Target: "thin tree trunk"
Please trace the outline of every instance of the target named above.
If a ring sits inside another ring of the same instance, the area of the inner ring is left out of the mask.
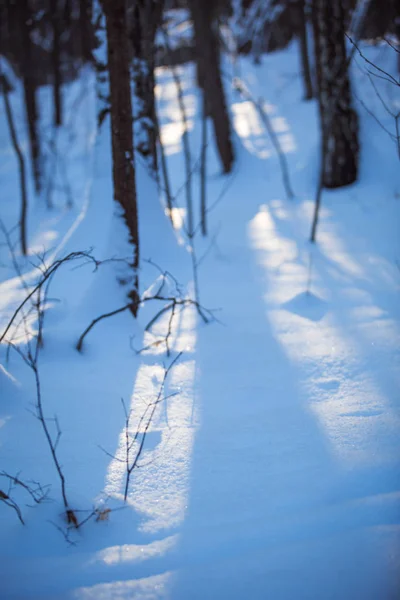
[[[91,29],[90,25],[92,18],[92,11],[93,9],[92,0],[79,0],[79,23],[81,43],[81,54],[84,62],[91,62],[92,58]]]
[[[125,0],[103,0],[102,4],[106,18],[107,42],[108,46],[108,66],[110,82],[111,110],[111,126],[114,196],[115,200],[122,206],[124,216],[129,232],[134,251],[132,266],[134,273],[129,296],[132,302],[131,312],[136,316],[140,300],[138,275],[139,261],[139,241],[138,218],[134,158],[132,104],[130,78],[130,60],[126,19]]]
[[[40,193],[42,186],[42,177],[40,161],[40,146],[38,128],[38,118],[37,89],[34,72],[34,67],[32,59],[32,53],[31,30],[32,16],[28,0],[19,0],[21,36],[24,56],[22,65],[25,105],[29,133],[30,149],[32,168],[36,193]]]
[[[200,196],[201,218],[201,229],[203,237],[207,235],[207,217],[206,194],[206,180],[207,146],[207,109],[205,96],[203,91],[202,98],[202,144],[201,153],[200,176]]]
[[[59,0],[50,0],[50,16],[52,27],[53,37],[52,56],[53,78],[53,88],[54,110],[54,125],[57,127],[62,124],[62,107],[61,84],[61,69],[60,46],[60,29],[59,6]]]
[[[145,158],[154,173],[158,173],[156,115],[156,106],[154,93],[155,83],[155,38],[158,27],[161,23],[164,0],[136,0],[133,12],[132,41],[134,57],[133,64],[133,77],[135,85],[135,95],[139,104],[139,109],[138,113],[141,138],[137,148]]]
[[[218,38],[216,29],[217,21],[215,12],[216,8],[216,0],[188,0],[192,16],[194,27],[198,75],[199,84],[205,92],[207,108],[212,119],[215,139],[224,173],[230,172],[234,161],[234,152],[231,137],[231,127],[220,70],[220,54]]]
[[[305,9],[305,0],[298,0],[296,4],[297,22],[299,44],[304,88],[304,100],[311,100],[314,96],[309,57],[308,47],[307,24]]]
[[[329,2],[322,0],[313,0],[313,18],[316,68],[318,85],[318,96],[323,148],[323,187],[334,188],[351,184],[357,179],[359,147],[358,140],[358,116],[352,107],[352,102],[348,72],[348,62],[346,54],[344,22],[344,12],[341,0],[333,0]]]
[[[194,217],[192,193],[192,166],[191,153],[189,139],[189,130],[183,91],[181,82],[175,65],[172,59],[172,52],[170,46],[167,32],[163,29],[163,34],[165,46],[170,60],[170,69],[176,86],[178,103],[182,121],[182,127],[183,129],[182,138],[186,177],[185,182],[186,195],[187,217],[187,234],[192,244],[195,232],[194,225]]]
[[[397,39],[397,44],[399,44],[400,42],[400,0],[396,1],[395,13],[395,17],[394,21],[395,27],[395,31]],[[397,67],[399,74],[400,72],[400,50],[398,45],[397,47]]]
[[[27,241],[26,226],[27,204],[26,173],[24,157],[19,144],[17,136],[10,102],[8,97],[7,82],[4,77],[0,72],[0,86],[2,89],[4,99],[5,111],[13,147],[18,159],[21,195],[20,229],[20,241],[22,254],[27,255]]]
[[[172,213],[173,205],[172,200],[172,196],[169,175],[166,157],[164,148],[161,136],[161,132],[157,112],[155,112],[155,122],[156,132],[159,148],[160,159],[161,165],[161,170],[163,177],[164,189],[166,196],[166,200],[169,218],[173,224]]]

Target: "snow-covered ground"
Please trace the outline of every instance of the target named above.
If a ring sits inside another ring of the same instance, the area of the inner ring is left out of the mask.
[[[262,98],[288,162],[295,200],[286,199],[277,156],[253,105],[228,88],[235,131],[236,164],[232,174],[223,178],[211,144],[208,153],[209,237],[195,240],[199,266],[200,298],[204,308],[218,309],[216,321],[205,325],[189,306],[174,320],[169,358],[162,343],[138,355],[134,352],[158,339],[143,329],[157,308],[144,307],[136,324],[126,312],[99,323],[87,337],[81,355],[74,348],[79,335],[94,317],[124,305],[124,289],[118,285],[119,262],[104,263],[95,273],[90,265],[62,267],[51,286],[39,364],[45,414],[57,417],[62,433],[58,447],[72,507],[89,512],[93,506],[113,508],[106,521],[91,520],[66,542],[59,483],[39,421],[31,414],[36,392],[31,372],[18,355],[1,346],[0,358],[0,470],[51,486],[48,502],[32,507],[21,489],[14,490],[26,523],[23,527],[12,510],[0,503],[1,553],[1,597],[6,600],[25,599],[89,600],[212,599],[341,599],[395,600],[400,592],[400,178],[396,146],[383,127],[395,134],[395,123],[375,93],[359,57],[352,71],[361,123],[361,170],[358,184],[333,192],[324,192],[317,246],[308,242],[318,172],[318,123],[315,103],[303,103],[296,46],[264,57],[260,67],[241,60],[237,72],[256,98]],[[67,135],[58,141],[75,206],[67,210],[62,171],[51,212],[35,199],[29,214],[29,245],[32,259],[45,248],[52,261],[72,251],[91,250],[98,260],[128,256],[124,232],[112,200],[108,120],[96,138],[94,82],[89,72],[66,90],[72,120]],[[157,93],[162,131],[176,202],[174,231],[158,199],[156,187],[138,163],[141,256],[170,271],[190,294],[193,288],[190,257],[182,224],[185,214],[182,131],[173,78],[168,70],[159,69]],[[170,397],[159,405],[149,428],[139,469],[133,471],[126,507],[123,503],[124,483],[125,419],[121,398],[131,412],[131,429],[135,432],[148,405],[156,399],[164,369],[180,350],[182,355],[169,372],[165,393]],[[3,111],[0,115],[1,181],[1,217],[9,230],[17,221],[18,178]],[[0,298],[2,329],[25,293],[6,248],[1,245]],[[193,67],[181,68],[193,161],[200,155],[200,125]],[[389,47],[365,47],[369,57],[391,70],[397,58]],[[393,85],[379,81],[379,90],[394,114],[399,111],[400,93]],[[159,275],[155,266],[143,261],[142,288],[152,285]],[[24,148],[27,144],[17,89],[12,95]],[[17,256],[29,286],[33,267]],[[197,207],[200,189],[196,171],[192,188]],[[168,327],[167,314],[157,329]]]

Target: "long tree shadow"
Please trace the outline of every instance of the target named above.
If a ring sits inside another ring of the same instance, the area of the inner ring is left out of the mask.
[[[318,540],[321,535],[321,522],[312,516],[322,512],[329,500],[333,483],[339,475],[339,468],[331,452],[328,440],[315,417],[308,408],[306,393],[300,389],[297,367],[284,352],[266,318],[261,289],[252,265],[254,260],[246,239],[246,225],[251,215],[251,205],[242,207],[243,216],[233,233],[228,227],[223,241],[225,252],[236,260],[208,266],[204,280],[210,281],[210,289],[203,291],[203,295],[212,294],[213,302],[223,307],[223,325],[203,329],[199,332],[197,355],[201,426],[196,438],[191,480],[189,505],[177,554],[177,561],[182,567],[176,576],[171,598],[242,598],[248,592],[252,598],[265,598],[268,592],[275,598],[289,585],[281,562],[277,565],[275,553],[277,547],[292,560],[290,569],[297,569],[292,546],[306,540]],[[325,518],[322,530],[328,536],[336,531],[334,517]],[[256,553],[261,558],[249,562],[245,556]]]

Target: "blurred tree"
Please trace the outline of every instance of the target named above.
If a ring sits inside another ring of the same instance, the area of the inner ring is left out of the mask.
[[[53,84],[54,112],[54,125],[57,127],[62,124],[62,104],[61,81],[61,64],[60,47],[61,25],[59,0],[50,0],[49,9],[50,7],[49,15],[52,28],[52,50]],[[65,5],[70,8],[68,1]],[[69,19],[70,14],[68,10],[67,16]]]
[[[368,39],[373,39],[382,38],[389,30],[393,30],[393,26],[395,18],[395,7],[397,0],[369,0],[368,7],[363,28],[362,37]]]
[[[80,47],[82,58],[84,62],[92,62],[93,36],[91,24],[92,20],[93,4],[92,0],[79,0],[79,17],[80,39],[81,40]]]
[[[344,12],[342,0],[313,0],[313,17],[316,71],[318,87],[318,95],[322,141],[323,178],[322,182],[324,187],[335,188],[353,183],[357,179],[359,147],[358,138],[358,120],[357,115],[352,106],[352,101],[348,69],[349,61],[346,55]]]
[[[231,136],[231,126],[225,96],[221,74],[218,28],[218,2],[211,0],[188,0],[193,22],[195,39],[198,82],[203,91],[208,112],[212,120],[215,139],[220,159],[225,173],[230,172],[234,161],[234,154]]]
[[[314,98],[313,86],[309,58],[307,25],[306,8],[306,0],[294,0],[292,3],[293,18],[299,41],[304,90],[304,99],[307,100]]]
[[[130,241],[133,246],[133,260],[131,264],[133,269],[133,275],[129,297],[131,301],[131,312],[136,316],[140,300],[138,275],[139,261],[139,240],[136,183],[135,177],[132,102],[131,94],[130,57],[125,0],[102,0],[103,9],[106,19],[108,69],[109,73],[112,153],[114,196],[115,200],[120,204],[123,210],[123,215],[129,230]]]
[[[38,117],[39,119],[37,96],[37,84],[35,76],[35,72],[34,55],[32,49],[32,42],[31,35],[34,19],[29,0],[18,0],[18,12],[20,35],[22,43],[22,49],[21,68],[23,79],[25,106],[26,111],[29,135],[31,161],[36,193],[41,191],[42,184],[41,159],[40,138],[38,128]],[[17,7],[17,5],[9,0],[10,12]]]
[[[137,104],[136,117],[138,121],[137,133],[139,138],[136,142],[136,148],[142,154],[153,173],[157,173],[157,138],[158,134],[154,92],[155,86],[155,57],[156,53],[155,44],[156,33],[162,19],[164,0],[130,0],[129,5],[132,11],[132,18],[131,35],[133,50],[133,78],[135,86],[135,97]]]

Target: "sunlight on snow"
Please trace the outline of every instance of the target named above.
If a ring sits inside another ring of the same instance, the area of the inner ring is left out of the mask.
[[[254,104],[250,101],[245,101],[232,104],[231,108],[233,113],[233,124],[236,132],[242,140],[245,147],[250,153],[255,154],[258,158],[265,159],[274,155],[275,151],[264,125]],[[296,143],[290,131],[289,125],[284,117],[271,116],[277,108],[271,105],[264,104],[264,109],[270,119],[271,125],[278,138],[282,151],[286,153],[294,152],[296,149]]]
[[[84,587],[74,591],[72,595],[73,600],[155,600],[161,600],[167,598],[168,592],[167,586],[169,586],[173,573],[167,572],[162,574],[149,577],[137,580],[117,581],[110,583],[99,584],[91,587]]]
[[[177,543],[178,535],[172,535],[161,540],[157,540],[145,545],[126,544],[118,546],[114,546],[106,548],[98,552],[92,560],[91,563],[101,562],[109,566],[120,563],[129,562],[135,563],[144,561],[155,557],[159,557],[165,555]]]
[[[172,207],[171,211],[167,208],[165,209],[165,213],[171,220],[175,232],[179,232],[183,228],[185,224],[186,212],[186,208],[176,207]],[[179,236],[177,237],[179,245],[183,245],[185,241],[183,237]]]
[[[284,263],[292,263],[297,259],[298,255],[297,245],[293,239],[280,237],[276,235],[273,217],[266,206],[262,206],[257,214],[251,223],[250,233],[253,247],[260,252],[259,261],[262,253],[262,264],[269,269],[277,269]],[[282,294],[276,298],[277,301],[286,299]]]
[[[29,255],[40,255],[49,249],[49,244],[54,243],[57,239],[59,235],[58,231],[52,230],[40,231],[38,235],[37,234],[29,247]]]
[[[29,256],[34,258],[34,263],[39,265],[43,256],[43,267],[49,268],[65,249],[68,243],[86,216],[90,202],[90,194],[93,180],[89,178],[85,185],[84,191],[78,211],[66,210],[54,216],[49,217],[42,222],[39,231],[29,245],[28,252]],[[0,283],[0,333],[15,310],[26,296],[26,291],[19,276],[15,276]],[[37,315],[29,303],[24,313],[25,318],[18,318],[10,330],[7,339],[17,344],[25,343],[33,338],[36,334]],[[37,283],[40,273],[34,265],[29,272],[23,273],[22,277],[25,284],[30,290]],[[91,167],[93,162],[93,152],[96,134],[96,120],[90,122],[92,127],[90,138],[90,151],[89,162]],[[54,228],[60,229],[61,223],[65,223],[67,227],[60,240],[58,240],[59,234]],[[18,262],[19,256],[17,252],[16,257]]]
[[[196,96],[193,94],[184,94],[183,99],[186,121],[186,125],[183,121],[178,99],[178,92],[176,84],[170,71],[165,69],[157,69],[157,76],[158,82],[155,88],[155,94],[157,99],[160,124],[160,135],[166,156],[181,152],[182,148],[182,137],[184,133],[192,130],[194,126],[194,118],[196,114]],[[180,84],[183,92],[186,90],[189,84],[183,77]],[[180,78],[182,76],[182,69],[178,69]]]
[[[195,338],[192,327],[194,327],[193,321],[188,314],[193,312],[193,308],[185,307],[184,309],[178,308],[174,317],[169,344],[170,349],[177,352],[193,352],[195,342]],[[165,333],[168,329],[170,313],[166,313],[151,329],[151,331],[146,331],[143,338],[143,348],[146,348],[144,355],[159,355],[165,353],[166,347],[164,343],[158,343],[160,339],[165,338]]]
[[[188,120],[185,127],[183,123],[180,121],[162,124],[160,130],[161,139],[163,144],[165,153],[167,156],[181,152],[182,148],[182,137],[185,131],[189,131],[193,129],[194,124],[193,120]]]
[[[9,320],[13,313],[26,297],[26,292],[18,277],[14,277],[0,284],[0,332],[2,333],[5,328],[8,324]],[[26,311],[21,311],[21,315],[15,320],[8,332],[6,337],[2,343],[6,344],[12,341],[15,345],[26,343],[36,335],[37,314],[36,310],[30,310],[30,306],[28,303]]]
[[[20,386],[20,382],[0,363],[0,375],[2,376],[3,380],[2,386],[3,385],[4,387],[4,381],[6,381],[16,386]],[[0,428],[5,424],[8,418],[8,417],[4,419],[0,419]]]
[[[333,451],[343,463],[371,462],[371,454],[378,464],[384,450],[380,441],[390,428],[394,429],[400,425],[388,402],[382,383],[373,380],[368,373],[368,366],[363,363],[359,345],[365,343],[361,326],[358,330],[360,339],[348,335],[344,313],[342,322],[330,312],[329,297],[333,290],[328,288],[324,279],[324,266],[320,272],[314,266],[311,293],[306,293],[308,273],[308,252],[299,250],[292,234],[285,238],[277,226],[271,210],[266,206],[261,206],[259,211],[249,224],[249,234],[251,246],[255,252],[257,262],[264,274],[266,315],[272,326],[275,335],[288,357],[309,375],[302,382],[310,400],[310,408],[316,415],[331,442]],[[321,233],[321,247],[335,263],[343,274],[362,277],[363,269],[348,254],[340,241],[331,230],[327,235]],[[368,325],[374,329],[374,334],[379,336],[379,330],[383,327],[386,344],[387,323],[382,320],[378,308],[371,304],[371,296],[363,292],[358,301],[364,303],[369,319],[375,313],[379,317]],[[395,332],[392,337],[394,351],[399,334],[395,325]],[[353,318],[351,304],[348,317],[357,327],[359,322]],[[284,216],[285,209],[274,203]],[[336,289],[340,290],[340,284],[336,284]]]
[[[35,257],[35,262],[40,265],[40,257],[47,252],[43,259],[42,268],[49,268],[59,256],[76,230],[85,217],[89,204],[91,183],[88,183],[85,189],[85,194],[82,207],[63,237],[50,253],[49,243],[56,239],[55,231],[49,230],[36,237],[29,249],[29,255]],[[19,276],[15,276],[0,283],[0,331],[8,322],[10,317],[26,296],[26,291]],[[32,310],[32,306],[28,302],[26,310],[21,313],[21,318],[17,319],[11,328],[6,339],[18,344],[25,343],[33,338],[36,333],[37,314],[36,310]],[[36,284],[41,273],[36,266],[28,272],[23,274],[22,278],[29,290]]]
[[[334,231],[329,231],[324,227],[323,237],[321,239],[320,247],[322,252],[333,262],[337,265],[342,273],[347,274],[351,277],[355,277],[360,278],[364,277],[364,272],[359,263],[354,260],[345,249],[343,244]]]
[[[386,260],[379,256],[375,256],[366,249],[365,252],[352,255],[340,237],[340,234],[333,223],[324,221],[320,226],[321,233],[318,244],[319,251],[325,256],[326,260],[341,278],[343,282],[346,278],[350,282],[380,284],[383,286],[389,286],[395,289],[398,285],[398,269],[396,265]],[[308,218],[311,221],[314,208],[314,201],[308,201],[305,205]],[[361,293],[360,289],[354,288],[353,293]]]
[[[190,463],[197,421],[194,400],[195,361],[193,355],[196,339],[195,329],[196,317],[194,309],[186,308],[182,313],[180,320],[175,322],[171,347],[176,350],[186,349],[181,359],[171,370],[165,390],[165,396],[174,395],[160,403],[148,431],[144,451],[140,460],[141,467],[133,472],[128,497],[128,503],[141,517],[140,531],[152,534],[177,525],[182,522],[187,504],[190,467]],[[147,421],[140,421],[148,405],[156,399],[163,373],[162,367],[158,364],[154,365],[142,364],[137,375],[131,402],[131,434],[144,430]],[[105,488],[106,494],[122,500],[125,481],[125,466],[124,462],[126,445],[125,432],[122,429],[115,458],[109,465]],[[164,359],[167,366],[172,359]]]

